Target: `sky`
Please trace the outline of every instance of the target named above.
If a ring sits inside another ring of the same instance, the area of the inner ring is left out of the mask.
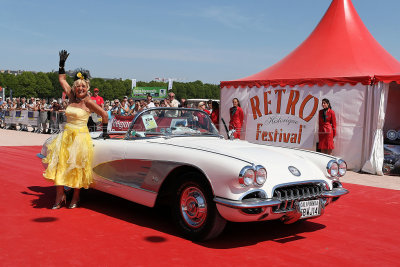
[[[109,0],[85,1],[50,1],[0,0],[0,70],[20,70],[49,72],[58,69],[58,51],[64,49],[71,53],[66,64],[66,69],[86,68],[90,70],[92,77],[130,79],[134,78],[140,81],[150,81],[156,78],[172,78],[184,82],[199,80],[205,82],[217,84],[221,81],[243,78],[258,72],[276,63],[303,42],[316,26],[330,5],[331,0],[256,0],[238,1],[234,0],[136,1]],[[352,0],[353,4],[364,23],[378,42],[399,61],[400,59],[400,20],[397,15],[400,8],[400,0]]]

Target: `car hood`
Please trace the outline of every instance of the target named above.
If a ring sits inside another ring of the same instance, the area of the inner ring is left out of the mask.
[[[288,170],[289,166],[295,166],[301,173],[303,178],[305,174],[309,179],[321,177],[321,168],[317,166],[304,155],[306,153],[313,153],[294,149],[264,145],[255,144],[240,140],[228,140],[216,138],[196,138],[185,137],[181,138],[174,138],[154,141],[175,146],[205,151],[242,160],[248,164],[263,165],[267,170],[269,174],[280,176],[284,175],[292,178],[296,181],[298,181],[298,177],[296,177]]]

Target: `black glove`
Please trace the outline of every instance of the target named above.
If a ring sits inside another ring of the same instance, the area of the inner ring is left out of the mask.
[[[110,139],[110,137],[107,132],[108,125],[106,124],[102,124],[103,135],[102,133],[103,140],[104,139]]]
[[[61,50],[59,53],[60,60],[59,61],[59,74],[65,74],[65,68],[64,70],[65,62],[67,59],[69,55],[66,50]]]

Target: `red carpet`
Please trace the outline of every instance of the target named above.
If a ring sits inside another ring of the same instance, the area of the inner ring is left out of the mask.
[[[0,202],[0,266],[90,266],[94,265],[105,266],[152,266],[156,265],[211,266],[267,266],[308,265],[351,266],[400,266],[400,229],[398,222],[400,207],[400,191],[346,184],[351,193],[327,208],[325,215],[320,218],[293,225],[283,225],[277,222],[247,223],[229,223],[221,236],[206,243],[194,243],[178,237],[166,211],[147,208],[94,190],[85,190],[82,195],[82,207],[74,210],[63,208],[59,210],[50,210],[55,194],[52,184],[42,178],[42,165],[35,155],[40,151],[40,147],[0,147],[0,183],[1,187]]]

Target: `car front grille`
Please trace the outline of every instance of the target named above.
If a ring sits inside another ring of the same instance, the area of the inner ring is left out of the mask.
[[[279,206],[273,207],[273,212],[278,213],[286,212],[291,211],[295,209],[295,202],[298,201],[317,199],[321,197],[322,193],[326,190],[324,183],[307,183],[303,184],[299,184],[279,187],[274,190],[273,196],[274,198],[283,201]]]

